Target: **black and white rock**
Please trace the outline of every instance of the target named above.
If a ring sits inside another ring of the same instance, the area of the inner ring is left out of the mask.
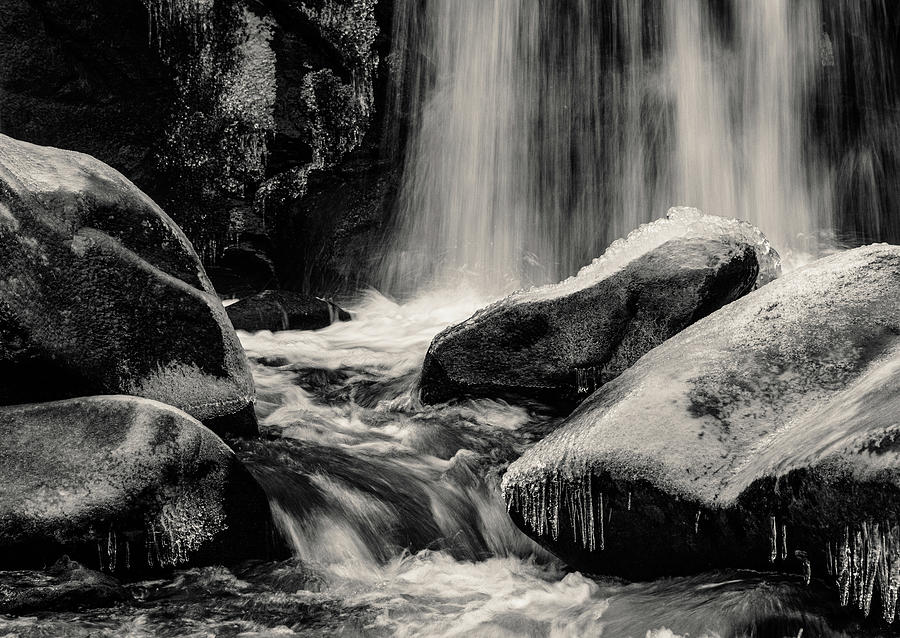
[[[111,606],[131,600],[131,594],[112,576],[88,569],[67,557],[63,556],[55,564],[45,571],[0,571],[0,613],[11,615],[22,615],[36,612],[67,611]]]
[[[351,321],[351,315],[333,303],[310,295],[289,291],[267,290],[227,306],[227,313],[235,329],[248,331],[313,330],[324,328],[337,321]]]
[[[582,397],[623,372],[648,351],[697,320],[779,275],[779,258],[760,232],[745,222],[704,215],[695,209],[671,209],[668,217],[643,226],[613,245],[599,258],[572,278],[558,284],[517,292],[436,336],[428,350],[422,372],[420,393],[424,402],[433,403],[459,396],[523,396],[564,403]]]
[[[522,529],[578,569],[641,578],[717,567],[765,567],[771,562],[814,578],[829,575],[839,583],[842,601],[869,612],[874,592],[881,591],[881,612],[888,621],[894,619],[900,579],[895,578],[900,548],[900,247],[878,244],[833,255],[795,271],[712,314],[660,345],[584,402],[562,426],[512,464],[502,482],[510,513]]]
[[[269,550],[271,517],[265,495],[231,450],[214,433],[181,410],[148,399],[126,396],[96,396],[44,403],[0,407],[0,568],[43,567],[66,553],[93,569],[138,570],[214,560],[219,562],[264,555]]]
[[[156,204],[119,173],[90,156],[24,143],[0,134],[0,302],[0,405],[100,394],[133,394],[175,405],[219,431],[246,434],[257,432],[252,404],[256,395],[246,356],[194,250],[182,232]]]

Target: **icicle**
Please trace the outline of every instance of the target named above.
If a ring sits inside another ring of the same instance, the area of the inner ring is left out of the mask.
[[[804,582],[808,586],[811,581],[811,564],[806,551],[799,550],[795,550],[794,554],[797,559],[801,561],[803,569]]]
[[[699,529],[699,524],[701,516],[701,511],[702,510],[698,509],[695,520],[695,535],[698,533]]]
[[[600,501],[599,505],[600,511],[600,543],[599,547],[601,551],[605,549],[605,537],[603,516],[604,506],[604,497],[603,492],[600,492]]]
[[[586,394],[591,393],[599,387],[599,381],[601,374],[600,368],[592,367],[586,368],[575,368],[575,381],[576,389],[579,394]]]
[[[581,487],[587,501],[587,514],[588,548],[591,552],[596,550],[596,531],[595,516],[591,476],[589,473],[585,480],[585,484]],[[603,545],[602,508],[602,492],[601,494],[601,549],[603,549]]]
[[[840,601],[842,606],[847,606],[849,602],[852,579],[851,573],[852,567],[852,557],[850,547],[850,537],[849,528],[845,527],[838,554],[838,584],[840,595]]]
[[[117,554],[117,539],[114,531],[110,530],[108,535],[107,544],[107,551],[109,559],[109,569],[111,572],[116,570]]]
[[[863,534],[862,530],[857,530],[853,537],[851,545],[851,581],[853,601],[857,608],[862,609],[863,577],[863,573],[865,562],[863,554],[864,548]]]
[[[632,493],[630,490],[628,494],[627,509],[629,511],[631,511],[632,505]]]
[[[130,570],[131,566],[130,553],[130,541],[126,540],[126,546],[125,544],[126,552],[126,560],[125,562],[126,570]]]
[[[865,563],[865,573],[863,589],[863,593],[861,599],[861,609],[866,617],[869,615],[874,594],[875,583],[882,554],[881,542],[878,523],[870,529],[868,524],[864,523],[863,526],[866,544],[864,557]]]
[[[770,549],[769,562],[774,563],[778,555],[777,544],[777,524],[775,516],[770,516]]]
[[[896,616],[898,596],[900,589],[900,561],[900,529],[895,525],[888,528],[884,537],[880,586],[882,601],[882,608],[883,618],[887,623],[892,623]]]
[[[104,568],[103,561],[102,548],[101,543],[97,540],[97,544],[98,562],[99,566],[98,570],[102,572]]]
[[[781,545],[780,558],[782,561],[786,560],[788,555],[787,542],[787,526],[783,523],[781,527]]]

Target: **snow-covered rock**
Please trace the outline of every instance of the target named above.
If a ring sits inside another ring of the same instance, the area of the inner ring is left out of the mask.
[[[639,577],[725,566],[764,567],[771,561],[787,569],[833,578],[840,586],[842,599],[868,611],[874,591],[881,590],[884,618],[894,619],[900,572],[900,247],[879,244],[835,254],[792,272],[708,316],[651,351],[619,377],[597,391],[559,428],[513,463],[502,481],[511,515],[524,530],[578,569]]]
[[[668,217],[639,227],[626,238],[613,243],[603,255],[573,277],[558,284],[518,292],[482,310],[463,323],[451,327],[435,337],[425,359],[421,381],[421,397],[429,404],[457,396],[525,396],[567,404],[582,397],[620,374],[651,348],[713,311],[778,276],[780,267],[777,255],[760,232],[747,222],[706,215],[695,209],[671,209]]]

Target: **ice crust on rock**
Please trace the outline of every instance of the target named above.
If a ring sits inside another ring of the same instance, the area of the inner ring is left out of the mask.
[[[599,477],[611,480],[622,495],[642,483],[666,498],[706,512],[720,512],[734,507],[750,489],[776,481],[772,504],[754,513],[770,530],[768,557],[773,561],[796,560],[806,577],[824,565],[840,588],[842,600],[868,614],[875,590],[880,592],[885,621],[895,620],[900,582],[900,502],[894,510],[881,501],[900,488],[900,422],[900,247],[878,244],[836,254],[811,264],[717,311],[654,349],[621,376],[596,392],[560,427],[510,466],[501,484],[509,510],[552,546],[557,540],[597,552],[609,538],[609,529],[601,531],[600,495],[608,490]],[[789,489],[779,491],[778,480],[798,475],[805,491],[802,498]],[[821,538],[816,547],[801,546],[803,536]]]
[[[754,247],[759,266],[759,273],[756,283],[756,289],[781,275],[781,258],[761,231],[746,221],[704,214],[700,209],[683,206],[669,208],[666,217],[641,225],[626,236],[613,242],[601,256],[579,270],[577,274],[560,282],[517,293],[519,300],[525,302],[546,300],[564,296],[591,286],[623,268],[631,262],[667,242],[676,239],[709,238],[719,237],[724,241],[749,244]]]

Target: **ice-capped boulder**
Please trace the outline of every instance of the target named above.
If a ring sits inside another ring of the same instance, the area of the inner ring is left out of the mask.
[[[255,392],[246,357],[194,250],[179,228],[155,203],[118,172],[87,155],[29,144],[0,135],[0,390],[0,405],[100,394],[131,394],[158,400],[179,407],[219,431],[251,433],[257,430],[252,408]]]
[[[509,467],[502,484],[511,515],[523,530],[580,570],[644,577],[718,567],[766,567],[771,562],[789,570],[839,583],[842,599],[868,611],[874,591],[881,591],[884,617],[894,619],[900,577],[900,247],[881,244],[835,254],[793,272],[713,313],[651,351],[622,375],[593,394],[560,427]]]
[[[582,397],[619,375],[649,350],[697,320],[779,275],[780,260],[761,232],[746,222],[705,215],[696,209],[673,208],[666,218],[641,226],[624,239],[614,242],[602,256],[571,278],[560,283],[518,292],[476,313],[473,317],[438,334],[430,345],[424,364],[420,384],[422,400],[431,404],[458,396],[526,396],[567,404]]]
[[[237,330],[256,331],[267,330],[271,331],[288,330],[314,330],[326,327],[337,321],[350,321],[351,315],[333,303],[310,295],[289,291],[267,290],[229,305],[226,310],[233,325]]]
[[[263,554],[268,550],[271,518],[265,494],[222,440],[198,421],[174,407],[143,398],[119,395],[77,398],[53,402],[0,407],[0,568],[44,566],[67,553],[90,567],[119,571],[163,567],[211,559],[221,561]]]

